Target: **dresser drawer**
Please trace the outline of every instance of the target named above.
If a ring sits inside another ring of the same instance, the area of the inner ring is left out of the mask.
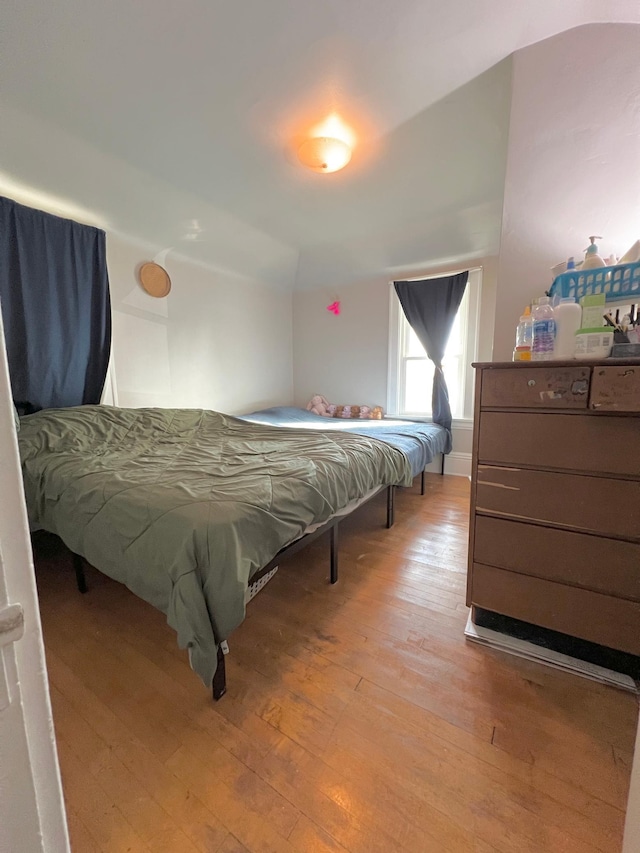
[[[499,513],[544,524],[563,525],[608,536],[617,536],[640,541],[640,481],[623,480],[523,469],[478,465],[476,507],[478,512]]]
[[[550,468],[619,475],[640,476],[640,431],[637,418],[612,415],[608,416],[557,414],[480,412],[478,460],[481,464],[492,463],[517,467],[521,465],[539,468]]]
[[[640,544],[613,540],[508,520],[477,515],[475,519],[474,562],[552,581],[569,584],[610,595],[632,599],[640,602]]]
[[[569,408],[586,409],[589,393],[589,381],[591,370],[587,367],[567,367],[534,366],[523,368],[500,368],[483,370],[482,382],[481,407],[537,408]]]
[[[640,656],[640,603],[616,598],[603,594],[476,563],[473,570],[471,603],[482,608],[622,651]]]
[[[591,409],[601,411],[640,412],[640,366],[631,366],[627,367],[619,366],[595,367],[593,373],[589,405]]]

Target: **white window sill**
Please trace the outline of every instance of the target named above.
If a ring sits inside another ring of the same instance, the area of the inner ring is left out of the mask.
[[[386,412],[384,417],[399,420],[403,420],[428,423],[433,423],[432,416],[404,414],[395,414],[391,412]],[[473,418],[465,419],[452,419],[452,429],[473,430]]]

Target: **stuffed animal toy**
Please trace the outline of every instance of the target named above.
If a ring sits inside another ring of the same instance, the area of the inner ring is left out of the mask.
[[[314,395],[307,405],[306,410],[315,414],[323,416],[330,416],[327,412],[329,405],[328,401],[322,395]]]
[[[328,417],[348,419],[383,419],[383,409],[379,406],[372,408],[368,406],[327,404],[325,410],[322,414]],[[307,408],[311,405],[316,398],[313,398]]]

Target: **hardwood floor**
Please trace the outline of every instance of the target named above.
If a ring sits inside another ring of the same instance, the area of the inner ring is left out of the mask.
[[[129,851],[225,853],[346,853],[465,853],[534,853],[619,851],[637,715],[637,699],[628,694],[467,643],[463,637],[468,485],[463,478],[429,476],[427,496],[406,489],[398,495],[395,528],[385,531],[383,496],[341,524],[340,583],[329,586],[328,543],[323,538],[282,565],[274,580],[249,604],[247,619],[230,639],[227,695],[216,705],[190,668],[163,616],[118,584],[89,569],[89,594],[77,594],[69,556],[48,544],[37,556],[37,571],[56,731],[74,853]]]

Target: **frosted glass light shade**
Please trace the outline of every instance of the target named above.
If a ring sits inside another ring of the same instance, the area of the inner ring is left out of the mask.
[[[345,167],[350,161],[352,154],[350,146],[345,142],[339,139],[330,137],[316,137],[307,140],[301,145],[298,151],[298,156],[302,164],[315,171],[323,173],[335,172]]]

